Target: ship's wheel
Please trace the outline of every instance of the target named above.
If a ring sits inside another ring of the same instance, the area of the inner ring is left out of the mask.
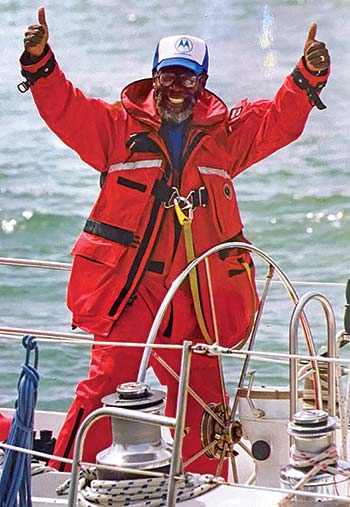
[[[222,356],[207,346],[203,346],[204,352],[207,347],[209,356],[214,352],[220,374],[220,394],[216,397],[216,401],[204,402],[202,398],[192,389],[190,383],[187,387],[187,394],[196,399],[203,409],[200,426],[200,448],[191,457],[187,457],[183,464],[184,468],[202,456],[218,461],[215,476],[220,476],[225,460],[230,460],[234,482],[239,482],[236,461],[236,457],[241,450],[252,458],[254,457],[251,449],[242,439],[242,426],[236,415],[238,404],[238,392],[243,386],[247,375],[250,356],[246,355],[238,384],[238,388],[231,406],[229,405],[222,361]],[[260,297],[260,303],[251,332],[249,339],[246,346],[248,351],[253,350],[257,330],[271,280],[276,273],[286,289],[294,305],[298,303],[299,299],[292,285],[284,273],[274,261],[266,254],[252,245],[248,245],[244,243],[230,242],[213,247],[207,252],[190,263],[187,268],[183,271],[173,283],[161,305],[149,334],[148,344],[153,344],[157,335],[158,330],[167,308],[176,291],[193,268],[202,261],[206,261],[209,256],[225,249],[238,248],[254,253],[264,261],[268,267],[265,284]],[[303,314],[300,319],[306,339],[310,355],[316,355],[307,322]],[[138,380],[144,381],[152,348],[148,347],[145,351],[140,368]],[[169,370],[180,382],[180,376],[163,362],[163,366]],[[320,391],[319,380],[315,377],[316,390]],[[194,353],[199,352],[197,345],[192,348]],[[318,372],[317,364],[313,363],[313,367]]]
[[[224,458],[230,458],[234,480],[238,482],[237,468],[235,459],[238,453],[235,447],[236,444],[240,445],[251,457],[251,452],[241,440],[242,436],[242,424],[237,420],[232,419],[229,412],[222,403],[215,404],[211,402],[208,406],[211,412],[205,411],[202,418],[201,431],[202,450],[208,458],[219,460],[218,461],[217,475],[220,475],[220,471]],[[222,422],[219,424],[217,418]],[[214,412],[216,417],[212,417]]]

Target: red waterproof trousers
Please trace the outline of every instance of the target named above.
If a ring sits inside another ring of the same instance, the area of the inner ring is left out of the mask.
[[[80,424],[86,416],[101,405],[101,398],[108,394],[114,393],[120,383],[136,380],[144,348],[98,345],[102,338],[95,335],[95,343],[92,348],[89,377],[78,384],[75,397],[59,435],[55,449],[56,455],[72,458],[75,435]],[[148,273],[138,289],[136,298],[130,307],[126,308],[113,327],[108,339],[117,342],[145,343],[157,311],[166,293],[166,288],[159,283],[159,275]],[[182,344],[185,339],[195,342],[202,341],[195,315],[191,296],[187,285],[178,290],[161,324],[156,343],[163,344]],[[217,358],[193,354],[191,362],[190,386],[206,403],[215,402],[222,402],[222,393]],[[157,349],[152,355],[150,363],[162,385],[167,385],[167,396],[166,415],[176,416],[176,407],[178,383],[156,357],[158,355],[176,372],[180,372],[181,350]],[[189,393],[187,406],[186,427],[190,429],[184,439],[183,452],[184,463],[201,449],[200,428],[203,410],[199,403]],[[85,441],[83,459],[94,463],[97,452],[111,446],[112,438],[108,418],[102,418],[90,428]],[[185,471],[205,473],[215,473],[218,465],[218,461],[202,456],[186,467]],[[67,470],[68,466],[51,460],[50,465],[62,470]],[[169,323],[170,318],[172,322],[171,337],[167,338],[163,334]],[[221,474],[226,473],[226,466]]]

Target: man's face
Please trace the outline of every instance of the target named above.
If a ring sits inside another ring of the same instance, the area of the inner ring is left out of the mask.
[[[198,76],[193,72],[185,67],[177,66],[170,66],[162,69],[155,74],[153,78],[154,94],[156,104],[159,115],[165,120],[180,123],[190,117],[193,111],[195,105],[204,88],[207,78],[206,74]]]

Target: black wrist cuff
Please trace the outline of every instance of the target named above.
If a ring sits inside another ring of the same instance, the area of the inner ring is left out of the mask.
[[[44,66],[40,67],[36,72],[33,73],[29,71],[25,70],[20,71],[22,75],[26,80],[17,85],[18,90],[22,93],[25,93],[38,79],[47,77],[51,74],[55,67],[56,62],[53,54]]]
[[[38,62],[45,57],[49,50],[50,49],[48,44],[46,44],[45,48],[42,54],[38,57],[31,54],[27,51],[25,50],[22,54],[20,60],[20,64],[21,62],[22,66],[26,66],[34,64]]]
[[[308,97],[311,104],[321,110],[326,108],[326,106],[321,100],[318,94],[319,91],[326,86],[326,81],[317,82],[316,86],[312,86],[307,79],[303,75],[296,66],[292,73],[293,80],[298,87],[306,91]]]
[[[302,59],[303,65],[307,71],[311,74],[315,76],[326,76],[328,72],[328,68],[327,68],[324,70],[317,71],[315,72],[310,70],[307,65],[305,57],[303,55]]]

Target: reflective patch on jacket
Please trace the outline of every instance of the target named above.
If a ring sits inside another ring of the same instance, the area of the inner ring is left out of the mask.
[[[110,166],[109,172],[121,171],[126,170],[136,170],[142,168],[158,168],[162,166],[163,160],[161,159],[157,159],[153,160],[141,160],[133,162],[128,162],[124,163],[114,164]]]
[[[240,118],[242,113],[244,109],[247,105],[248,103],[247,99],[244,99],[241,101],[234,107],[230,110],[229,118],[228,123],[228,128],[229,132],[232,132],[234,123]]]

